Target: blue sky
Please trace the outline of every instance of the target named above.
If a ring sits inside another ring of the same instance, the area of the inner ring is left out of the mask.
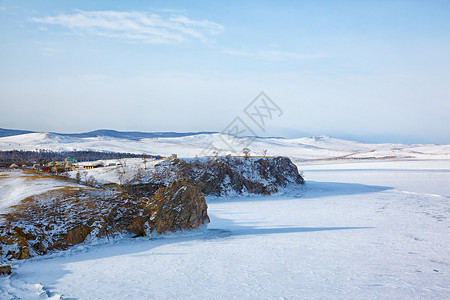
[[[283,114],[267,123],[265,133],[253,128],[258,135],[292,136],[327,135],[373,142],[450,143],[450,17],[450,1],[94,1],[0,1],[0,101],[2,112],[0,127],[43,131],[78,132],[102,128],[144,131],[221,131],[237,116],[244,118],[243,110],[262,90],[283,110]]]

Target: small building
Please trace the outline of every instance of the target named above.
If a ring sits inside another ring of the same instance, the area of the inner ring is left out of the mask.
[[[43,166],[42,170],[44,171],[42,172],[47,172],[44,169],[48,168],[50,173],[50,171],[58,173],[75,170],[74,169],[73,162],[74,161],[73,158],[69,159],[66,158],[64,161],[53,161]]]
[[[99,163],[95,164],[86,166],[83,166],[84,169],[92,169],[101,167],[105,166],[101,163]]]
[[[53,167],[53,171],[59,173],[57,172],[62,172],[66,171],[66,163],[63,161],[56,161],[55,163],[54,161]]]
[[[20,167],[16,164],[14,163],[10,165],[9,168],[12,169],[17,169]]]
[[[172,154],[171,157],[173,159],[177,159],[177,154]]]
[[[65,163],[65,170],[68,171],[72,171],[76,170],[76,166],[74,165],[77,161],[72,157],[67,157],[67,159],[66,157],[64,161]]]

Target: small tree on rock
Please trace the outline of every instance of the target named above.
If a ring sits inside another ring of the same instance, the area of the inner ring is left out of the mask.
[[[245,158],[249,158],[250,154],[250,152],[251,152],[249,148],[243,148],[242,152],[243,152]]]
[[[219,155],[218,151],[214,150],[212,153],[212,154],[216,160],[218,159],[218,155]]]

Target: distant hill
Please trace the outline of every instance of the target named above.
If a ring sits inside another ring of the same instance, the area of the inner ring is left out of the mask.
[[[33,131],[17,130],[10,129],[6,129],[0,128],[0,137],[14,136],[17,135],[32,133],[34,133]]]
[[[187,132],[183,133],[171,132],[125,132],[113,130],[102,129],[83,133],[52,133],[60,136],[74,137],[79,138],[100,137],[122,138],[120,139],[138,140],[146,138],[161,138],[180,137],[197,135],[202,134],[211,134],[217,132]],[[16,130],[0,128],[0,137],[12,136],[31,133],[37,133],[34,131]]]
[[[198,132],[177,133],[173,132],[122,132],[111,130],[97,130],[92,132],[71,134],[46,133],[41,132],[10,136],[0,137],[0,151],[25,150],[29,151],[42,150],[50,150],[54,152],[81,151],[101,151],[166,156],[176,154],[180,157],[191,157],[213,155],[216,151],[221,155],[241,155],[244,147],[250,149],[252,155],[285,156],[295,160],[344,159],[450,159],[450,145],[413,145],[386,143],[380,144],[364,143],[325,136],[320,136],[297,138],[240,137],[233,139],[226,135],[220,133]]]
[[[84,133],[67,134],[63,134],[57,133],[56,134],[64,136],[81,138],[96,137],[102,136],[107,137],[119,138],[133,140],[138,140],[146,138],[161,138],[180,137],[197,135],[202,134],[211,134],[217,132],[187,132],[183,133],[171,132],[126,132],[111,130],[103,129],[99,129],[101,130],[97,130]]]

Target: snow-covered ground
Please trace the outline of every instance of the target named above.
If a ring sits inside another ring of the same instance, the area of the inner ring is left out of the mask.
[[[141,158],[125,158],[127,159],[113,160],[101,160],[89,162],[78,163],[77,166],[90,165],[102,164],[106,167],[102,167],[91,169],[85,169],[79,168],[79,170],[70,171],[68,174],[71,178],[76,178],[76,174],[80,173],[81,180],[86,181],[90,176],[94,177],[96,181],[102,184],[109,183],[120,183],[119,174],[123,174],[122,182],[126,182],[132,179],[140,168],[143,172],[153,168],[155,165],[163,160],[146,159],[145,161]]]
[[[228,135],[216,134],[203,134],[170,138],[156,138],[136,140],[122,139],[102,136],[85,138],[68,137],[50,133],[32,133],[0,138],[0,150],[12,150],[17,149],[27,150],[46,149],[57,151],[89,150],[98,151],[128,152],[132,153],[168,156],[175,152],[181,157],[190,157],[210,155],[214,148],[222,155],[231,154],[241,154],[242,148],[248,146],[254,155],[261,155],[265,149],[268,156],[283,155],[298,160],[323,159],[340,157],[355,158],[381,158],[388,157],[424,159],[450,159],[450,145],[428,145],[380,144],[363,143],[324,136],[299,138],[295,139],[275,138],[248,138],[230,139]]]
[[[68,299],[157,299],[165,298],[190,299],[264,299],[285,298],[289,299],[334,298],[357,299],[448,299],[450,294],[450,161],[417,161],[323,162],[299,164],[299,169],[304,171],[307,182],[305,187],[291,194],[266,197],[208,198],[211,223],[206,231],[185,236],[176,236],[153,239],[125,239],[101,245],[84,245],[50,256],[36,258],[16,263],[12,275],[0,279],[0,297],[30,299],[62,296]]]
[[[17,204],[24,199],[31,196],[40,194],[52,190],[68,186],[78,186],[77,184],[50,178],[44,178],[32,174],[28,174],[20,170],[9,170],[7,171],[0,171],[0,213],[3,213],[6,208],[11,206]]]

